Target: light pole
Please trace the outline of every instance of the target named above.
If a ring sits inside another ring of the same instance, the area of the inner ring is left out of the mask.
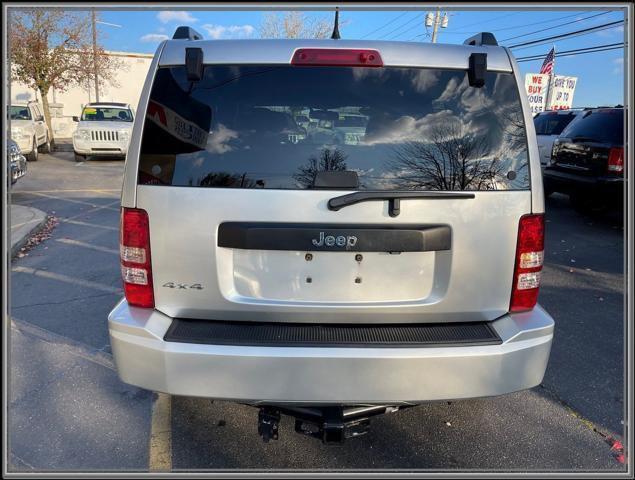
[[[92,22],[93,52],[93,65],[95,84],[95,94],[96,102],[99,102],[99,80],[98,73],[97,50],[97,30],[96,25],[97,23],[114,27],[121,28],[121,25],[105,22],[100,21],[96,20],[96,12],[94,7],[91,12]]]
[[[99,102],[99,81],[98,77],[97,56],[97,43],[96,20],[96,13],[94,7],[92,10],[92,26],[93,48],[93,67],[94,71],[95,91],[96,101]]]

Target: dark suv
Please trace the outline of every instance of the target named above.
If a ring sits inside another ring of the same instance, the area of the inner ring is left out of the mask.
[[[544,184],[546,193],[559,192],[568,194],[574,206],[584,209],[593,206],[619,205],[623,204],[624,160],[624,123],[625,113],[622,107],[600,108],[589,109],[577,116],[554,142],[551,157],[551,164],[544,169]]]

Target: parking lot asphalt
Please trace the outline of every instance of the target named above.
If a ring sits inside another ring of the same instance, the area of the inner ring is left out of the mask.
[[[198,398],[172,397],[168,420],[169,465],[173,470],[294,469],[323,469],[526,470],[625,471],[612,440],[623,440],[624,428],[624,231],[619,213],[590,218],[571,209],[565,196],[555,195],[547,200],[546,264],[539,301],[556,319],[556,331],[549,366],[542,385],[531,390],[493,398],[427,404],[371,420],[371,433],[340,446],[328,446],[293,432],[293,420],[284,417],[278,442],[263,443],[257,435],[256,408]],[[11,284],[10,379],[8,427],[11,471],[126,470],[145,471],[152,466],[151,437],[156,394],[119,382],[112,359],[107,332],[107,314],[122,295],[118,259],[118,212],[123,162],[93,160],[76,164],[71,153],[56,153],[29,164],[29,173],[12,188],[12,202],[41,209],[58,220],[51,237],[12,262]]]

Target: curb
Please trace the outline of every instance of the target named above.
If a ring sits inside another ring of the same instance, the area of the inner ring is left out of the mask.
[[[35,234],[44,227],[48,220],[49,216],[45,215],[41,221],[36,224],[19,240],[15,244],[11,246],[11,259],[12,261],[21,248],[28,242],[29,238]]]

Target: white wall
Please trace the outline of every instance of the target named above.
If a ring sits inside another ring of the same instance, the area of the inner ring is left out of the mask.
[[[109,101],[129,103],[136,109],[144,82],[153,57],[152,54],[129,53],[123,52],[106,52],[124,63],[124,68],[116,74],[117,88],[109,84],[100,89],[100,101],[105,102]],[[80,116],[83,105],[95,100],[94,84],[90,88],[75,86],[68,88],[65,92],[51,90],[48,95],[49,102],[53,108],[55,103],[58,107],[52,109],[54,135],[59,138],[71,137],[76,125],[71,119],[72,116]],[[11,100],[23,102],[31,100],[39,100],[39,95],[22,84],[17,82],[11,82]]]

